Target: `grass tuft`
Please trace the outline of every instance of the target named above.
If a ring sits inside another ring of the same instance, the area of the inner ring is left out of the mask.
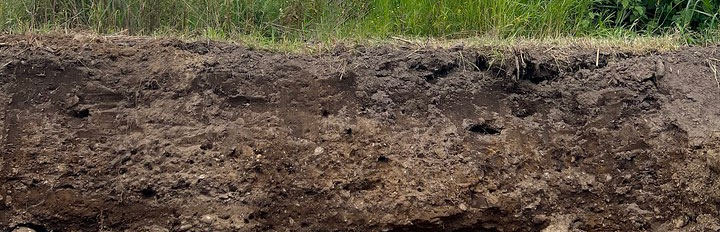
[[[678,35],[682,37],[685,43],[697,43],[717,42],[718,15],[720,15],[720,2],[708,0],[463,0],[2,0],[0,4],[0,31],[12,31],[88,29],[102,34],[123,33],[131,35],[152,35],[160,33],[167,33],[210,38],[259,37],[272,41],[295,40],[299,41],[320,40],[330,40],[340,38],[387,38],[391,36],[429,37],[449,39],[482,36],[502,38],[532,38],[591,37],[597,38]]]

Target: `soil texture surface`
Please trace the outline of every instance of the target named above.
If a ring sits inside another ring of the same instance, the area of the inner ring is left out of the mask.
[[[720,231],[720,83],[717,71],[720,59],[717,47],[687,47],[669,52],[628,53],[580,48],[529,47],[501,53],[491,48],[437,48],[394,45],[370,46],[341,46],[316,54],[285,54],[222,42],[140,38],[57,35],[36,36],[0,35],[0,229],[45,231],[631,231]]]

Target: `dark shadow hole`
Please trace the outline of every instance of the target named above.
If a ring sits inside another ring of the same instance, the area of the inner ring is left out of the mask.
[[[487,58],[488,57],[482,56],[478,56],[475,63],[478,69],[480,69],[477,71],[481,71],[488,70],[489,68],[489,62]]]
[[[153,189],[151,187],[147,187],[142,190],[141,191],[142,196],[145,198],[150,198],[156,196],[157,192]]]
[[[203,144],[199,147],[203,150],[208,150],[213,149],[214,146],[213,146],[212,142],[208,142]]]
[[[496,135],[501,133],[501,129],[497,128],[495,128],[486,124],[473,124],[475,125],[471,125],[468,129],[468,131],[479,134],[490,135]]]
[[[545,81],[553,80],[559,75],[559,71],[555,68],[548,65],[536,63],[530,60],[526,60],[524,70],[516,70],[520,72],[520,79],[529,81],[534,84],[539,84]]]
[[[377,158],[377,161],[380,162],[385,163],[389,162],[389,158],[388,158],[384,156],[381,156]]]
[[[80,110],[75,110],[71,111],[71,113],[72,117],[79,118],[86,118],[90,116],[90,110],[88,109],[84,109]]]
[[[435,83],[436,81],[437,80],[435,75],[431,74],[430,75],[426,75],[425,77],[425,81],[431,83]]]

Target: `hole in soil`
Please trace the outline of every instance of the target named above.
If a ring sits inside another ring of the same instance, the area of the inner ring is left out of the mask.
[[[262,211],[261,211],[258,216],[260,219],[267,219],[268,217],[268,212]]]
[[[75,187],[69,184],[66,184],[62,185],[56,188],[61,189],[74,189]]]
[[[210,142],[209,142],[202,144],[200,147],[200,149],[205,150],[209,150],[213,148],[214,147],[212,143]]]
[[[501,129],[500,128],[496,128],[486,124],[472,124],[468,129],[468,131],[479,134],[490,135],[497,135],[501,133]]]
[[[488,59],[484,56],[478,56],[475,63],[478,69],[481,69],[478,71],[488,70],[489,68],[489,64]]]
[[[455,64],[450,64],[452,65],[444,65],[436,69],[432,70],[432,74],[425,76],[425,80],[430,83],[434,83],[435,82],[441,77],[447,76],[447,75],[451,73],[456,66]]]
[[[151,187],[147,187],[143,189],[140,192],[144,198],[150,198],[156,196],[157,192],[153,189]]]
[[[445,76],[449,74],[457,65],[453,63],[453,64],[444,65],[434,70],[433,71],[433,75],[438,76]]]
[[[535,84],[538,84],[544,81],[554,79],[560,73],[555,69],[547,65],[539,63],[536,63],[530,60],[526,60],[525,66],[521,71],[520,75],[520,79],[529,81]]]
[[[377,158],[377,161],[380,162],[385,163],[389,162],[389,158],[388,158],[384,156],[381,156]]]
[[[350,135],[352,135],[353,131],[352,128],[348,128],[344,130],[345,134]]]
[[[324,117],[328,117],[329,116],[329,112],[328,111],[323,109],[321,113],[321,116]]]
[[[425,81],[431,83],[435,83],[439,78],[444,77],[450,74],[454,69],[458,67],[458,64],[454,62],[444,62],[440,60],[434,60],[429,63],[417,63],[410,66],[410,69],[418,70],[423,71],[430,71],[430,73],[424,76]]]
[[[90,110],[88,109],[82,109],[80,110],[75,110],[71,111],[71,116],[77,118],[86,118],[90,116]]]
[[[425,76],[425,81],[430,83],[434,83],[436,81],[436,77],[432,74]]]

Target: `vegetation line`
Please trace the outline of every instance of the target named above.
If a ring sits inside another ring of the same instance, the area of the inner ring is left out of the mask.
[[[272,41],[283,40],[319,40],[337,38],[385,38],[393,36],[413,36],[447,38],[460,38],[481,35],[502,38],[523,37],[528,38],[569,37],[623,37],[641,35],[655,36],[659,35],[678,34],[688,43],[716,42],[720,8],[720,2],[713,0],[470,0],[2,0],[0,4],[0,31],[16,31],[66,29],[89,29],[101,33],[126,32],[133,35],[147,35],[173,33],[214,38],[226,38],[238,35],[261,37]]]

